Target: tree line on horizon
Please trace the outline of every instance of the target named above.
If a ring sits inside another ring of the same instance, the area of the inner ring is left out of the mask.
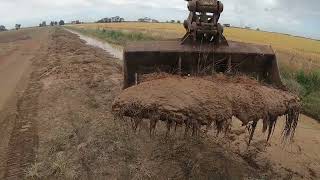
[[[51,21],[50,24],[50,26],[57,26],[57,25],[61,26],[65,25],[65,24],[64,20],[60,20],[59,22],[55,21]],[[43,27],[47,26],[47,25],[46,21],[42,21],[39,25],[39,27]]]

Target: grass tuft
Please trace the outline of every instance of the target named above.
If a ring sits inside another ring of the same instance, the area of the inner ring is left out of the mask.
[[[316,71],[306,72],[302,70],[296,71],[298,72],[290,71],[289,71],[285,68],[283,68],[281,72],[282,74],[282,79],[284,83],[289,89],[290,91],[299,95],[302,100],[303,104],[303,113],[312,117],[320,121],[320,71]]]
[[[306,95],[308,95],[316,91],[320,91],[320,71],[315,71],[307,73],[301,70],[296,73],[296,78],[297,82],[303,86],[306,90],[307,91]]]
[[[41,177],[40,173],[39,172],[41,168],[42,164],[40,163],[35,163],[31,165],[31,167],[26,170],[26,178],[28,179],[37,180],[35,179],[40,179]]]
[[[303,98],[303,107],[304,113],[310,116],[315,118],[316,119],[320,120],[320,90],[313,92]]]

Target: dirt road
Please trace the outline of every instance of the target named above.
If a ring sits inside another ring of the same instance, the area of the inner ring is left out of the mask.
[[[30,30],[13,31],[0,33],[0,81],[1,85],[0,94],[0,134],[1,138],[0,141],[0,179],[4,177],[6,172],[8,177],[18,175],[21,167],[27,167],[25,163],[31,158],[19,159],[23,156],[28,154],[28,151],[24,149],[23,145],[27,145],[29,143],[23,141],[29,138],[35,134],[28,129],[30,121],[22,122],[19,106],[19,103],[28,85],[29,78],[32,71],[32,65],[33,59],[37,57],[42,46],[46,45],[46,42],[49,36],[49,30],[39,30],[28,29]],[[17,140],[21,140],[19,148],[15,145],[19,144]],[[23,130],[26,133],[19,132]],[[21,136],[25,136],[22,139]],[[20,162],[16,162],[18,159]],[[25,154],[20,152],[25,152]]]
[[[0,179],[6,178],[63,179],[209,179],[244,179],[248,178],[267,179],[319,179],[320,125],[313,120],[303,116],[297,130],[293,144],[287,145],[285,149],[279,139],[281,126],[283,121],[279,121],[279,125],[270,143],[266,143],[264,135],[257,132],[251,146],[247,147],[245,142],[248,136],[245,130],[235,121],[232,132],[226,137],[221,136],[217,138],[212,134],[202,137],[183,137],[183,133],[177,133],[165,138],[166,131],[164,125],[159,125],[155,137],[149,137],[148,123],[143,122],[138,132],[133,132],[130,124],[122,121],[115,120],[111,112],[111,106],[114,99],[121,91],[122,71],[117,59],[100,49],[88,46],[75,35],[58,28],[27,31],[21,33],[31,37],[22,36],[19,41],[16,35],[8,36],[16,40],[10,43],[10,38],[3,38],[2,43],[0,34],[0,46],[6,48],[0,50],[0,61],[14,59],[10,62],[12,71],[6,71],[5,77],[12,73],[17,81],[11,90],[6,88],[3,90],[9,94],[15,94],[16,85],[21,86],[18,94],[3,96],[6,102],[1,111],[0,131],[2,139],[0,141]],[[30,48],[26,41],[35,42],[34,50],[27,50],[28,56],[24,55],[22,59],[19,54],[24,50],[13,51],[14,47],[21,48]],[[18,79],[18,75],[12,72],[15,68],[27,70]],[[30,63],[13,63],[21,60],[30,59]],[[6,82],[6,78],[1,78],[1,85]]]
[[[40,35],[36,35],[36,33],[31,33],[31,31],[26,31],[22,32],[21,31],[17,32],[5,32],[0,34],[0,80],[2,86],[0,96],[0,109],[2,109],[5,103],[19,83],[20,79],[24,76],[21,75],[27,71],[31,64],[31,60],[35,55],[36,51],[40,48],[40,40],[43,41],[44,37],[43,33]],[[33,37],[38,36],[40,37]]]

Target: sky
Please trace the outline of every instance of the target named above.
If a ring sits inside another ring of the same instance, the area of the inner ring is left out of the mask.
[[[67,22],[78,19],[85,22],[89,22],[96,21],[102,18],[119,15],[127,20],[136,20],[142,17],[148,17],[164,21],[173,19],[182,21],[187,18],[188,13],[187,8],[187,2],[183,0],[149,0],[145,1],[141,0],[0,0],[0,25],[4,25],[8,28],[12,28],[17,23],[25,27],[38,25],[41,21],[59,21],[61,18]],[[227,23],[236,26],[248,26],[254,28],[259,28],[263,30],[285,33],[313,38],[320,39],[320,0],[310,0],[306,1],[300,0],[221,0],[224,5],[224,11],[221,16],[220,22],[223,24]]]

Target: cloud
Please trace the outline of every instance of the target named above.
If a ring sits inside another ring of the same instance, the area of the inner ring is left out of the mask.
[[[230,21],[231,24],[246,26],[258,27],[265,30],[274,31],[318,38],[320,38],[320,33],[316,29],[320,27],[320,21],[313,20],[319,18],[320,14],[319,12],[320,8],[320,1],[316,0],[303,1],[299,0],[266,0],[262,1],[250,0],[226,0],[222,2],[227,5],[226,6],[224,14],[222,16],[222,20]],[[312,22],[314,29],[307,31],[305,27],[311,27],[306,23],[310,23],[310,19],[313,19]]]
[[[172,0],[168,1],[158,0],[150,0],[146,1],[136,0],[0,0],[0,23],[10,27],[17,23],[27,26],[35,25],[44,20],[49,21],[63,19],[67,21],[78,19],[85,21],[93,21],[103,17],[118,15],[130,20],[134,20],[142,16],[147,16],[162,20],[177,19],[184,20],[187,16],[186,2],[182,0]],[[320,38],[320,33],[316,30],[320,28],[320,21],[318,19],[320,15],[320,0],[314,0],[303,1],[299,0],[265,0],[261,1],[253,0],[222,0],[225,6],[225,10],[222,15],[221,20],[222,23],[229,23],[239,26],[245,26],[258,27],[265,30],[289,33]]]

